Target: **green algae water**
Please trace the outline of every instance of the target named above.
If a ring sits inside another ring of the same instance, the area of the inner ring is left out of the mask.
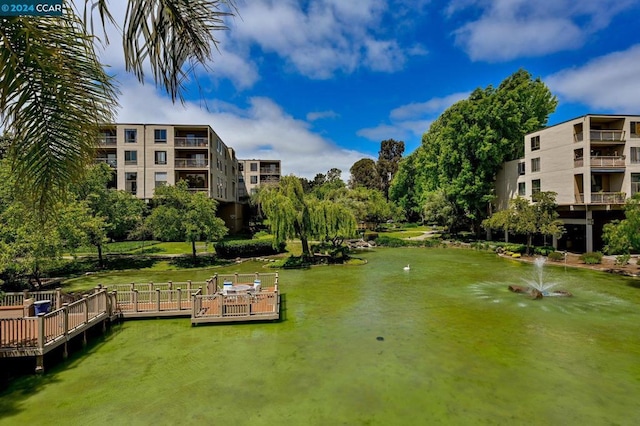
[[[533,274],[533,265],[497,258],[494,254],[452,249],[379,249],[361,254],[369,263],[363,266],[339,266],[280,272],[281,289],[285,296],[281,323],[219,325],[191,327],[188,319],[130,321],[114,325],[104,338],[95,339],[86,351],[76,352],[69,360],[48,369],[46,375],[18,378],[0,398],[0,424],[131,425],[218,424],[237,425],[419,425],[445,424],[640,425],[640,281],[608,274],[546,266],[542,277],[558,283],[555,289],[569,290],[575,297],[532,300],[507,290],[509,284],[521,284]],[[247,262],[218,272],[255,272],[260,264]],[[411,271],[402,270],[410,262]]]

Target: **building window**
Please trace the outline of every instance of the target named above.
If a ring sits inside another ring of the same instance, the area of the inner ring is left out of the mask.
[[[253,172],[257,172],[258,170],[258,164],[256,163],[250,163],[250,171]]]
[[[256,176],[250,176],[250,183],[253,184],[257,184],[258,182],[258,177]]]
[[[244,170],[244,164],[242,163],[238,163],[238,166],[239,172],[243,172]]]
[[[541,192],[541,183],[540,179],[535,179],[537,180],[532,180],[532,195],[537,193]]]
[[[137,151],[126,151],[124,152],[125,156],[125,165],[137,165]]]
[[[166,143],[167,141],[167,130],[165,129],[155,129],[154,132],[154,142],[157,143]]]
[[[631,137],[640,137],[640,122],[630,122],[630,131]]]
[[[155,172],[155,188],[157,188],[161,186],[165,186],[167,183],[167,173],[165,172]]]
[[[640,147],[631,147],[630,150],[630,163],[634,163],[635,164],[640,163]]]
[[[125,187],[125,191],[132,194],[132,195],[136,195],[137,193],[137,174],[138,173],[135,172],[131,173],[125,173],[125,181],[126,179]]]
[[[125,129],[124,134],[125,132],[125,143],[136,143],[137,141],[137,130],[135,129]]]
[[[518,162],[518,174],[520,175],[524,175],[525,173],[525,164],[524,162],[520,162],[519,164]]]
[[[640,192],[640,173],[631,173],[631,193],[632,197],[635,194]]]
[[[540,157],[531,159],[531,172],[539,172],[540,170]]]
[[[166,151],[155,151],[155,164],[158,165],[166,165],[167,163],[167,155]]]
[[[521,196],[526,196],[526,184],[523,182],[519,182],[518,185],[518,195]]]
[[[535,136],[531,138],[531,151],[539,150],[540,148],[540,136]]]

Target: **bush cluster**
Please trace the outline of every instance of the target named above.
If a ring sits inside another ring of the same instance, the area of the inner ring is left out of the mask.
[[[556,251],[551,251],[547,256],[549,260],[556,261],[560,261],[564,260],[564,253]]]
[[[603,254],[599,252],[589,252],[582,255],[578,258],[586,264],[600,264],[602,260]]]
[[[239,257],[249,257],[271,255],[281,253],[285,251],[286,243],[282,242],[275,248],[274,248],[272,239],[263,239],[259,240],[241,240],[220,242],[215,244],[215,248],[217,256],[224,259],[231,259]]]
[[[406,240],[404,239],[386,236],[382,235],[375,239],[375,243],[377,246],[392,247],[437,247],[442,245],[442,240],[438,238],[429,238],[422,240]]]

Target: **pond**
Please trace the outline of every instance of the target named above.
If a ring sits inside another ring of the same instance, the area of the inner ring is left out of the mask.
[[[0,398],[0,424],[175,424],[329,425],[334,424],[524,424],[605,425],[639,424],[640,368],[640,284],[637,280],[584,270],[545,266],[543,278],[558,283],[557,287],[574,293],[572,298],[553,297],[536,300],[507,291],[510,284],[522,284],[535,273],[533,265],[496,257],[490,253],[453,249],[400,249],[376,249],[362,254],[369,264],[280,271],[281,290],[285,293],[284,320],[278,323],[242,324],[191,327],[188,319],[132,321],[114,325],[106,336],[93,341],[85,351],[77,352],[66,362],[48,369],[47,374],[17,379]],[[218,271],[223,272],[254,272],[261,264],[251,262]]]

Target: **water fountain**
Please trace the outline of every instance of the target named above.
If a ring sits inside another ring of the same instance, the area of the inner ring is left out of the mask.
[[[512,291],[518,293],[526,293],[531,295],[535,299],[540,299],[546,296],[561,296],[565,297],[572,296],[570,292],[563,290],[559,290],[549,291],[558,284],[554,282],[545,282],[544,277],[544,265],[546,262],[546,257],[539,257],[534,260],[534,278],[530,280],[525,279],[527,286],[511,285],[507,288]]]

